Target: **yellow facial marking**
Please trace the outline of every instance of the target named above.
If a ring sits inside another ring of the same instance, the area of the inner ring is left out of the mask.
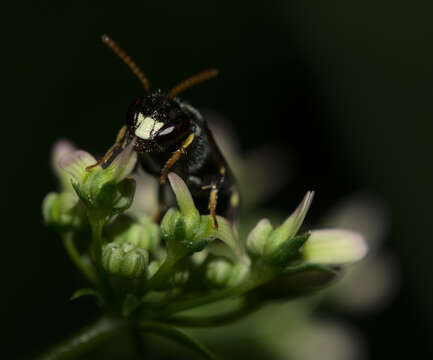
[[[135,135],[140,138],[146,140],[150,139],[152,133],[156,133],[163,125],[163,123],[157,121],[150,117],[144,117],[144,115],[140,113],[139,113],[137,121],[137,126],[136,128]]]

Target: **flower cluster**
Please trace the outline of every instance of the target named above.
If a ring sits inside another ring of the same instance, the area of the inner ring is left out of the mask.
[[[274,299],[292,298],[314,292],[333,282],[346,265],[362,259],[368,250],[361,235],[347,230],[329,229],[300,232],[313,198],[314,192],[308,192],[295,210],[281,225],[273,227],[269,219],[261,219],[244,240],[238,238],[237,229],[225,218],[218,216],[218,227],[214,226],[211,217],[206,214],[200,214],[186,185],[174,172],[167,176],[177,204],[167,211],[159,224],[154,222],[148,214],[131,209],[137,184],[131,175],[138,159],[131,142],[107,167],[91,166],[97,161],[89,153],[75,149],[68,143],[61,141],[54,150],[54,168],[60,180],[60,193],[49,193],[42,204],[45,223],[59,232],[72,261],[88,280],[91,288],[78,290],[74,298],[85,295],[96,295],[104,312],[140,330],[168,334],[173,338],[185,340],[186,336],[173,324],[220,323],[222,318],[229,322],[245,313],[245,308],[233,308],[225,313],[198,319],[178,315],[180,312],[229,298],[242,298],[246,308],[253,302],[255,309]],[[191,340],[188,344],[207,357],[211,356],[205,348]]]

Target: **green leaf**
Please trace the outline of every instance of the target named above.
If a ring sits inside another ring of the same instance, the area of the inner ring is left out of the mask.
[[[310,236],[310,233],[306,233],[295,237],[281,244],[279,248],[275,250],[273,254],[267,256],[266,260],[270,263],[274,265],[281,266],[285,266],[289,261],[294,259],[300,255],[299,249],[303,246]]]
[[[187,186],[184,182],[179,176],[174,173],[169,173],[168,176],[169,181],[176,198],[180,211],[184,216],[188,216],[192,214],[198,216],[198,211],[195,206],[192,196]]]
[[[226,244],[232,249],[233,249],[236,255],[240,258],[242,251],[236,237],[236,234],[234,233],[233,228],[231,224],[228,220],[221,216],[217,216],[218,225],[218,229],[215,229],[215,236]]]
[[[278,227],[272,232],[267,240],[264,251],[265,255],[272,255],[279,248],[281,244],[294,237],[297,233],[303,222],[311,204],[315,192],[309,191],[304,197],[300,204],[292,214],[285,220],[283,224]]]
[[[101,299],[101,296],[99,292],[92,288],[83,288],[74,292],[70,299],[71,300],[75,300],[84,296],[94,296],[98,298],[99,299]]]
[[[144,322],[140,324],[140,330],[147,332],[155,333],[168,338],[177,342],[202,355],[206,359],[216,360],[215,358],[206,347],[185,333],[174,327],[165,324],[154,322]]]

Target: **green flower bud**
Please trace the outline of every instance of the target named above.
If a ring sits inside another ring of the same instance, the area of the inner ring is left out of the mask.
[[[240,285],[247,277],[249,273],[250,268],[248,264],[241,262],[239,262],[233,266],[231,275],[226,285],[228,287],[235,287]]]
[[[124,277],[129,279],[141,277],[145,273],[148,260],[148,252],[140,248],[135,249],[125,253],[120,269],[120,275]]]
[[[129,216],[121,215],[115,219],[115,221],[108,227],[107,232],[110,240],[122,246],[123,251],[129,251],[138,248],[146,250],[155,250],[158,245],[159,239],[159,227],[147,217],[143,217],[138,220]]]
[[[105,270],[110,273],[118,275],[120,272],[120,270],[123,259],[124,252],[118,244],[110,243],[103,247],[102,258],[102,263]]]
[[[277,266],[286,266],[287,262],[294,259],[299,256],[299,249],[308,238],[308,234],[297,236],[296,235],[303,222],[307,212],[311,204],[314,193],[308,191],[304,198],[298,207],[281,226],[272,231],[272,227],[268,220],[261,220],[250,233],[247,240],[247,248],[252,257],[258,257],[263,256],[267,263]]]
[[[179,211],[178,211],[174,208],[170,208],[166,213],[161,222],[160,227],[161,237],[164,241],[168,242],[175,238],[174,234],[175,234],[176,225],[178,221],[181,216]]]
[[[301,203],[297,208],[282,225],[275,229],[269,237],[264,250],[266,256],[272,256],[285,241],[291,240],[295,236],[302,224],[310,206],[314,195],[314,192],[309,191],[304,197]]]
[[[148,261],[148,254],[145,250],[138,248],[129,251],[125,251],[119,244],[114,243],[110,243],[104,246],[102,254],[102,263],[105,270],[111,274],[120,276],[131,279],[140,277],[145,274]]]
[[[343,265],[356,262],[362,259],[367,253],[368,249],[364,238],[358,233],[346,230],[334,229],[328,229],[324,230],[320,230],[312,231],[308,240],[302,248],[302,257],[305,262],[317,264],[336,265]]]
[[[192,197],[186,185],[180,177],[173,173],[169,173],[168,178],[176,197],[179,207],[179,211],[173,208],[169,209],[162,220],[160,227],[161,237],[167,244],[168,248],[179,252],[181,248],[190,254],[201,250],[210,242],[216,238],[218,233],[213,226],[212,220],[209,216],[200,215],[194,204]]]
[[[222,258],[218,258],[213,260],[208,263],[205,272],[205,277],[208,284],[213,287],[221,288],[226,286],[229,280],[232,273],[233,267],[232,263],[226,259]]]
[[[76,151],[65,155],[60,162],[60,167],[72,177],[72,184],[77,194],[82,201],[88,208],[108,216],[124,211],[131,205],[135,190],[135,182],[127,177],[134,167],[136,162],[137,157],[135,152],[133,152],[134,141],[132,141],[112,162],[109,166],[103,169],[100,165],[88,170],[88,168],[97,162],[89,153],[82,151]]]
[[[248,264],[239,262],[239,263],[234,264],[226,258],[222,257],[219,257],[212,260],[207,264],[205,272],[205,278],[207,283],[212,287],[220,288],[231,287],[235,287],[241,284],[246,278],[249,273],[249,268]]]
[[[79,203],[79,200],[75,194],[70,192],[65,192],[63,193],[51,193],[46,196],[43,201],[42,208],[43,217],[46,224],[57,228],[61,230],[62,229],[76,228],[81,226],[85,215]]]
[[[248,253],[253,257],[263,256],[264,254],[265,248],[268,238],[271,233],[273,229],[271,224],[268,219],[261,219],[254,228],[249,234],[247,238],[246,244]]]

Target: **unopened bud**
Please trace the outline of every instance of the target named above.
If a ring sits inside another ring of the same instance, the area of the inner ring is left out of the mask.
[[[220,288],[229,287],[235,287],[239,285],[244,281],[247,276],[249,272],[249,268],[248,264],[244,263],[236,263],[234,264],[226,258],[221,257],[212,260],[208,263],[206,268],[205,275],[206,280],[208,284],[212,287]]]
[[[302,256],[304,261],[310,263],[332,265],[343,265],[356,262],[362,259],[367,253],[368,249],[364,238],[358,233],[352,231],[336,229],[314,230],[302,249]]]
[[[271,224],[268,219],[261,219],[249,234],[247,238],[246,244],[248,253],[252,256],[255,257],[259,256],[263,256],[267,240],[273,229]]]
[[[209,262],[206,268],[205,276],[208,283],[213,287],[219,287],[217,288],[225,287],[230,278],[232,271],[233,266],[230,261],[223,258],[219,258],[213,260]]]
[[[100,166],[92,167],[96,162],[93,156],[84,151],[76,151],[67,154],[60,160],[60,166],[64,171],[70,175],[73,187],[79,197],[87,207],[101,213],[101,209],[107,215],[113,215],[121,212],[125,210],[131,205],[135,190],[135,180],[126,178],[133,169],[135,165],[137,156],[133,149],[134,141],[132,141],[112,162],[108,167],[104,168]]]
[[[122,249],[127,252],[136,248],[140,248],[146,250],[153,250],[157,247],[159,239],[159,227],[148,218],[145,217],[138,219],[124,215],[121,215],[108,227],[107,232],[110,240],[122,246]]]
[[[79,227],[82,223],[85,214],[80,207],[79,200],[75,194],[71,192],[66,192],[62,193],[51,193],[47,195],[43,201],[42,208],[43,217],[46,224],[52,226],[62,229],[65,229],[73,227]]]
[[[120,276],[131,279],[141,277],[146,271],[148,260],[148,254],[145,250],[138,248],[129,251],[125,251],[119,244],[114,243],[110,243],[104,246],[102,257],[102,263],[105,270],[111,274]]]
[[[282,225],[275,229],[269,237],[267,243],[265,247],[265,256],[273,256],[274,253],[277,252],[279,247],[283,245],[286,241],[290,241],[296,235],[304,220],[310,206],[313,198],[314,192],[309,191],[304,197],[302,201],[294,212],[286,219]]]
[[[140,248],[135,249],[125,253],[120,269],[120,275],[126,278],[137,278],[141,276],[145,273],[148,260],[148,252]]]

